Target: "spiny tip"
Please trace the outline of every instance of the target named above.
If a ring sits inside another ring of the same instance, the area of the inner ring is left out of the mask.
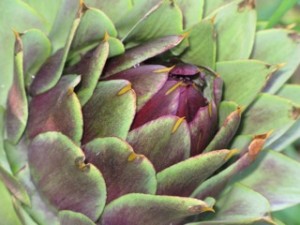
[[[127,159],[130,163],[131,162],[135,160],[138,156],[136,153],[132,152],[131,152]]]
[[[154,71],[154,73],[168,73],[176,66],[174,65],[170,67],[167,67],[160,69]]]
[[[103,41],[106,42],[108,41],[110,37],[107,31],[106,31],[104,35]]]
[[[173,127],[171,132],[172,134],[176,132],[181,124],[184,122],[185,118],[186,117],[180,117],[176,122]]]
[[[190,31],[186,31],[188,32],[184,32],[182,35],[183,39],[185,39],[189,37],[190,33]]]
[[[129,84],[125,86],[119,91],[117,95],[120,96],[126,93],[131,90],[132,90],[132,86],[130,82]]]
[[[227,155],[226,154],[225,161],[227,161],[234,156],[240,153],[240,150],[238,149],[232,149],[232,151],[231,149]]]

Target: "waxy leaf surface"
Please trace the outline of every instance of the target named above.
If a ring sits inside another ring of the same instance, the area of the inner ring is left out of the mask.
[[[40,133],[48,131],[56,131],[61,132],[70,138],[77,143],[79,143],[82,136],[83,128],[82,129],[83,123],[81,108],[79,101],[76,95],[73,91],[74,87],[79,83],[80,77],[73,75],[69,75],[67,76],[63,76],[57,85],[52,89],[40,95],[34,96],[31,102],[29,111],[30,113],[28,124],[28,133],[30,138],[32,138]]]
[[[123,196],[119,198],[107,205],[101,218],[100,223],[102,225],[113,225],[117,224],[128,225],[141,225],[139,224],[148,225],[164,225],[172,223],[184,218],[188,216],[200,214],[200,213],[211,210],[205,202],[198,200],[190,198],[177,197],[169,196],[159,196],[143,194],[129,194]]]
[[[30,146],[28,155],[31,175],[35,184],[38,188],[39,192],[55,207],[60,210],[70,210],[82,213],[94,221],[98,219],[104,207],[106,199],[106,191],[105,182],[100,172],[93,165],[84,163],[84,155],[81,149],[76,146],[69,138],[62,134],[57,132],[46,132],[35,137]]]
[[[108,137],[113,136],[125,139],[127,135],[134,117],[136,109],[136,97],[134,92],[131,88],[129,82],[124,80],[112,80],[110,81],[103,81],[99,82],[96,88],[92,97],[83,108],[84,130],[83,143],[86,143],[98,137]],[[127,86],[129,89],[124,93],[120,94],[121,90],[127,89]]]
[[[129,132],[127,139],[128,142],[133,148],[136,153],[145,155],[153,164],[157,172],[161,171],[161,170],[185,159],[189,157],[190,149],[190,140],[188,127],[185,121],[182,123],[174,133],[173,130],[174,127],[179,118],[175,116],[164,116],[150,122]]]
[[[107,189],[107,204],[117,198],[128,193],[138,193],[155,194],[157,185],[155,169],[149,160],[143,156],[135,154],[130,145],[120,139],[113,137],[109,137],[107,138],[97,138],[85,145],[83,147],[88,161],[97,167],[102,173],[106,183]]]

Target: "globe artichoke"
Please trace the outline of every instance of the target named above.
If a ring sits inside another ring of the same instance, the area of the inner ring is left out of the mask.
[[[4,85],[1,102],[6,102],[6,106],[0,108],[0,114],[3,119],[1,142],[0,190],[2,202],[0,208],[1,224],[10,225],[78,224],[83,225],[154,225],[255,224],[278,224],[271,217],[271,212],[300,203],[300,164],[279,152],[299,137],[300,111],[298,100],[300,89],[299,85],[285,85],[299,64],[300,35],[292,30],[282,28],[257,31],[256,5],[254,0],[185,0],[120,0],[116,1],[102,0],[60,0],[43,2],[34,0],[2,0],[0,5],[3,10],[2,35],[4,64],[1,77]],[[17,21],[7,21],[13,10]]]

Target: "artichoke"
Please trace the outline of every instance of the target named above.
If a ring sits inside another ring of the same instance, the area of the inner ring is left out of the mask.
[[[300,35],[293,30],[280,28],[267,30],[257,30],[256,5],[254,0],[149,0],[120,0],[116,1],[102,0],[77,1],[73,0],[42,1],[30,0],[5,0],[0,2],[5,23],[1,22],[3,49],[1,56],[5,63],[2,70],[3,85],[1,99],[0,115],[4,122],[1,126],[0,161],[1,224],[10,225],[72,225],[147,225],[274,224],[281,222],[273,220],[270,213],[300,203],[300,163],[279,152],[299,137],[300,85],[285,85],[300,63]],[[17,21],[7,21],[13,11]]]

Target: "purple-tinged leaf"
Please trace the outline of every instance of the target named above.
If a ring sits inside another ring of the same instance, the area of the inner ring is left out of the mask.
[[[144,125],[129,132],[127,139],[128,142],[133,148],[136,153],[145,155],[153,164],[157,172],[158,172],[164,169],[189,157],[190,149],[190,137],[188,127],[186,122],[175,116],[164,116],[145,124]]]
[[[228,183],[229,183],[230,179],[247,168],[253,163],[263,147],[267,138],[269,137],[269,134],[261,134],[263,135],[258,135],[254,137],[253,141],[249,144],[247,153],[243,155],[234,163],[216,175],[213,176],[204,182],[193,192],[191,196],[200,199],[204,199],[207,197],[212,197],[216,198],[225,188]]]
[[[148,101],[146,103],[136,114],[132,125],[131,128],[134,129],[146,123],[159,118],[159,117],[167,115],[176,115],[178,109],[179,103],[180,91],[179,87],[170,93],[167,92],[170,90],[175,84],[176,86],[177,81],[167,81],[159,91]]]
[[[261,194],[267,198],[271,205],[271,210],[280,210],[300,203],[300,178],[298,174],[300,169],[300,163],[288,157],[274,151],[267,151],[262,154],[258,158],[255,163],[242,173],[235,179]]]
[[[60,225],[96,225],[94,222],[84,215],[80,213],[73,212],[73,211],[64,210],[59,212]]]
[[[81,149],[76,146],[69,138],[58,132],[46,132],[34,138],[30,146],[28,155],[31,175],[33,180],[39,191],[53,206],[59,210],[70,210],[82,213],[94,221],[98,219],[104,207],[106,199],[106,189],[104,180],[101,174],[96,167],[90,164],[85,164],[84,159],[84,155]]]
[[[73,91],[75,86],[79,83],[81,77],[74,75],[70,75],[66,76],[63,76],[59,82],[55,87],[48,91],[40,95],[33,97],[31,102],[29,111],[30,113],[27,130],[30,138],[47,131],[56,131],[61,132],[73,140],[74,142],[79,143],[82,136],[83,128],[83,121],[80,103],[76,95]]]
[[[155,169],[149,160],[142,155],[139,155],[134,152],[130,145],[120,139],[113,137],[108,138],[97,138],[83,146],[86,156],[88,162],[96,166],[102,173],[106,183],[107,189],[107,199],[106,204],[123,195],[130,193],[136,193],[155,194],[157,185]]]
[[[135,92],[137,96],[137,111],[139,111],[146,103],[148,101],[160,90],[165,83],[168,77],[168,71],[163,72],[155,72],[160,70],[163,71],[165,67],[157,65],[143,65],[136,68],[129,69],[109,77],[109,79],[125,79],[132,83],[132,87]]]
[[[27,123],[28,113],[28,104],[25,90],[23,72],[23,47],[22,42],[20,36],[16,32],[15,37],[16,37],[14,53],[14,62],[13,66],[14,70],[13,79],[13,83],[10,89],[8,94],[7,105],[6,120],[5,118],[6,126],[6,138],[11,142],[15,144],[19,141],[25,129]]]
[[[213,211],[205,202],[191,198],[176,197],[170,196],[159,196],[143,194],[128,194],[119,198],[107,205],[101,218],[100,223],[102,225],[114,225],[118,224],[127,225],[141,225],[139,224],[148,225],[163,225],[170,224],[184,218],[192,215],[196,215],[208,211]]]
[[[191,155],[193,156],[198,154],[202,152],[209,143],[213,137],[216,131],[217,127],[217,111],[216,106],[214,102],[213,102],[208,105],[200,108],[195,116],[195,117],[189,124],[189,128],[191,136]]]
[[[84,128],[84,135],[82,141],[84,144],[98,137],[109,137],[113,136],[118,137],[124,139],[126,138],[134,117],[136,109],[136,97],[134,92],[131,88],[131,84],[127,81],[123,80],[112,80],[110,81],[103,81],[99,82],[95,90],[93,95],[87,103],[83,108]]]
[[[208,221],[198,222],[185,224],[188,225],[244,225],[257,224],[254,222],[264,221],[263,225],[264,224],[273,224],[269,214],[270,214],[270,205],[267,199],[262,195],[246,186],[239,184],[235,184],[231,189],[223,193],[221,197],[217,201],[216,208],[218,208],[215,215]]]
[[[33,95],[37,95],[43,93],[47,91],[56,85],[60,78],[63,72],[64,67],[71,44],[76,30],[79,24],[81,15],[83,13],[79,13],[78,17],[75,19],[76,14],[78,13],[79,7],[79,1],[65,0],[63,5],[56,19],[56,21],[49,35],[50,40],[53,45],[53,54],[40,69],[32,82],[30,89],[30,93]],[[71,16],[63,22],[59,21],[67,15]],[[68,26],[65,27],[63,26],[66,22],[67,20]],[[68,37],[65,37],[67,33]],[[65,9],[67,11],[62,11]],[[72,21],[71,25],[69,23]]]
[[[167,195],[187,197],[191,195],[194,190],[206,179],[211,175],[231,158],[232,154],[231,150],[220,150],[192,157],[169,167],[161,171],[157,174],[158,186],[157,195]]]
[[[240,134],[248,134],[263,133],[272,130],[274,131],[272,135],[271,139],[281,132],[281,130],[291,126],[299,117],[299,108],[290,101],[281,97],[276,96],[265,93],[259,95],[257,99],[245,113],[242,123]]]
[[[239,107],[238,109],[230,114],[225,120],[222,126],[221,126],[216,134],[209,144],[205,149],[204,152],[207,152],[218,149],[223,149],[228,147],[228,145],[234,136],[239,126],[241,118],[241,110]]]
[[[148,42],[141,45],[128,50],[125,54],[116,57],[112,59],[108,63],[106,67],[105,74],[107,76],[109,76],[130,68],[146,60],[164,52],[174,47],[180,43],[183,39],[185,35],[174,35],[172,36],[168,36],[156,39]]]
[[[79,100],[83,107],[91,97],[97,84],[100,77],[109,53],[109,45],[106,39],[103,42],[98,45],[96,49],[92,50],[85,55],[78,64],[74,65],[74,66],[69,72],[73,74],[77,74],[81,75],[81,82],[77,92]]]

